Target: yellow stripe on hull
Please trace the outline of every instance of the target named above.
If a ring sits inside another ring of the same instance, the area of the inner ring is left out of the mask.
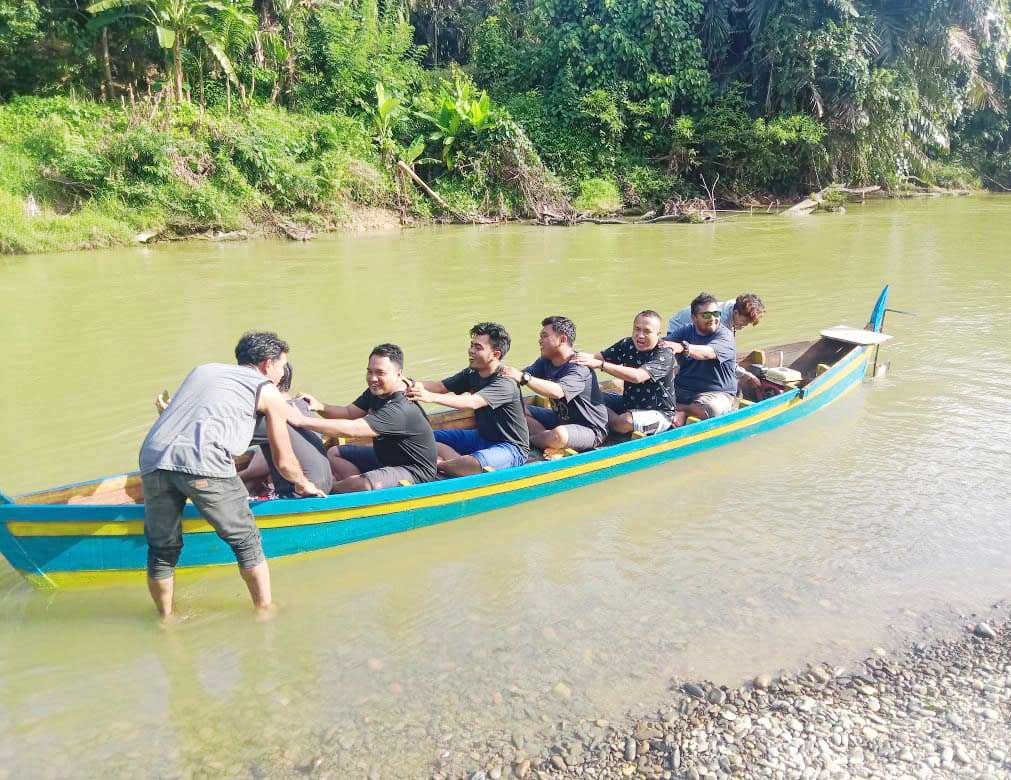
[[[481,487],[437,495],[394,501],[368,506],[283,515],[257,517],[257,524],[262,529],[305,526],[357,518],[371,517],[423,508],[434,507],[558,481],[689,446],[713,437],[756,425],[781,414],[826,392],[858,370],[865,370],[869,352],[865,352],[839,373],[807,395],[758,414],[702,432],[670,441],[538,475]],[[67,536],[143,536],[143,521],[129,521],[121,522],[100,520],[96,521],[8,522],[8,529],[15,537]],[[203,519],[188,519],[183,521],[183,533],[213,533],[213,528]],[[81,572],[66,574],[85,575]]]

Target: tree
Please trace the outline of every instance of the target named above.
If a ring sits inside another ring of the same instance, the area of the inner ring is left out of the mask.
[[[86,9],[96,16],[106,12],[135,8],[140,10],[135,15],[151,24],[155,29],[159,45],[164,49],[172,51],[173,82],[176,101],[183,101],[183,50],[188,40],[195,35],[210,50],[230,79],[236,79],[232,63],[222,45],[221,30],[231,24],[243,28],[256,30],[257,18],[252,9],[251,0],[232,0],[228,2],[213,0],[100,0]]]

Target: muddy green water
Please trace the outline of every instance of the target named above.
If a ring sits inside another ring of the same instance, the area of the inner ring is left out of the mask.
[[[380,340],[402,344],[412,376],[438,378],[464,366],[467,328],[477,320],[501,320],[515,336],[511,363],[533,359],[540,317],[564,312],[578,323],[577,347],[598,349],[627,334],[634,311],[652,306],[667,315],[704,287],[723,297],[754,289],[769,303],[767,320],[739,337],[744,349],[807,337],[832,324],[862,325],[883,282],[893,284],[892,306],[917,312],[917,318],[888,317],[890,374],[806,421],[703,455],[530,504],[272,567],[281,614],[267,626],[253,623],[236,574],[179,582],[181,626],[158,630],[143,588],[45,594],[34,592],[0,562],[0,776],[284,776],[322,761],[332,777],[423,777],[438,760],[454,771],[480,768],[474,756],[496,749],[501,734],[522,736],[533,753],[557,724],[656,709],[675,674],[735,683],[747,675],[819,659],[845,659],[897,638],[957,622],[958,613],[1008,596],[1011,465],[1011,198],[983,197],[867,205],[840,217],[738,217],[708,226],[443,228],[377,236],[324,238],[308,244],[185,245],[0,260],[3,402],[0,406],[0,488],[13,493],[130,469],[153,413],[150,399],[202,361],[228,360],[238,333],[252,327],[273,327],[291,342],[296,388],[344,404],[362,389],[366,352]]]

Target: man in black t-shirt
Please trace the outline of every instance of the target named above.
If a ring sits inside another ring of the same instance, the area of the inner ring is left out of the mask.
[[[651,309],[638,313],[634,320],[632,337],[625,338],[597,354],[577,353],[572,361],[589,368],[596,368],[623,381],[623,394],[604,393],[604,401],[608,408],[610,430],[619,433],[639,432],[647,435],[666,431],[673,425],[676,411],[674,382],[675,360],[671,350],[661,346],[662,320],[659,314]]]
[[[479,473],[483,470],[497,470],[525,464],[529,450],[529,435],[520,389],[516,382],[500,374],[501,360],[509,350],[511,341],[508,332],[498,323],[486,322],[477,324],[470,330],[469,367],[441,381],[417,381],[407,392],[407,398],[416,401],[436,403],[453,408],[474,410],[477,428],[436,430],[434,434],[439,448],[438,468],[441,472],[453,476],[462,476]]]
[[[431,427],[421,407],[406,398],[404,392],[406,384],[403,374],[403,353],[397,345],[383,344],[374,348],[369,358],[367,373],[368,389],[348,406],[335,406],[322,403],[308,395],[300,395],[321,418],[303,417],[292,424],[330,435],[371,438],[374,442],[373,446],[345,445],[331,448],[328,453],[335,482],[331,492],[344,493],[395,487],[403,483],[414,484],[430,481],[436,478],[437,449]]]
[[[539,340],[541,357],[523,371],[504,365],[499,372],[520,384],[528,386],[534,393],[551,400],[552,409],[527,406],[527,421],[531,435],[531,445],[541,448],[555,450],[569,448],[579,451],[586,451],[600,445],[607,436],[607,410],[604,404],[595,373],[586,367],[573,362],[575,333],[575,325],[568,317],[553,316],[543,319]]]

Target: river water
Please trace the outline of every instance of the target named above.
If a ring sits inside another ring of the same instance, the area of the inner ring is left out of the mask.
[[[501,320],[513,334],[512,364],[532,361],[541,317],[562,312],[577,321],[579,347],[597,350],[628,334],[634,312],[653,307],[666,316],[705,287],[722,297],[755,290],[770,307],[762,325],[739,334],[742,349],[806,338],[834,324],[862,325],[883,283],[892,284],[891,305],[917,317],[888,316],[890,373],[809,419],[732,446],[535,503],[272,566],[279,616],[269,624],[253,623],[235,571],[177,584],[182,625],[160,630],[143,587],[46,594],[35,592],[0,562],[0,776],[278,776],[330,766],[331,777],[424,777],[440,761],[452,770],[473,769],[510,734],[533,754],[552,733],[583,721],[657,709],[674,675],[735,683],[760,671],[857,656],[874,646],[928,631],[1008,595],[1011,467],[1011,198],[978,198],[855,205],[848,213],[792,220],[772,215],[738,216],[710,225],[442,228],[379,235],[327,237],[309,243],[187,244],[0,260],[5,403],[0,406],[0,488],[12,493],[132,469],[158,390],[173,389],[195,363],[229,359],[236,337],[247,328],[274,328],[291,343],[296,388],[344,404],[361,391],[367,352],[381,340],[403,345],[411,376],[438,379],[464,366],[468,327],[478,320]]]

